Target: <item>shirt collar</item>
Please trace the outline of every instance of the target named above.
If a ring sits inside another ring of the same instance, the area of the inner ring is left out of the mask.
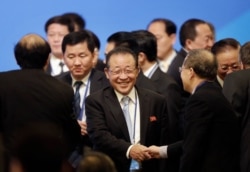
[[[135,92],[136,91],[135,88],[134,86],[128,95],[123,95],[115,90],[114,90],[119,102],[121,102],[121,101],[124,96],[128,96],[132,101],[134,104],[136,99],[135,95],[136,97]]]
[[[87,83],[91,73],[91,71],[81,80],[80,81],[82,81],[84,85],[87,85]],[[75,78],[71,75],[72,79],[72,86],[74,86],[75,82],[80,80],[73,79]]]
[[[217,75],[216,75],[218,82],[219,83],[221,87],[223,87],[224,81]]]
[[[52,54],[50,54],[50,63],[53,64],[57,65],[61,62],[63,62],[64,63],[63,59],[58,58]]]
[[[157,67],[156,66],[159,64],[157,62],[152,65],[149,69],[147,69],[145,72],[143,72],[145,76],[149,77],[149,74],[153,73],[154,71],[151,70],[155,70]],[[151,71],[152,71],[152,72]]]

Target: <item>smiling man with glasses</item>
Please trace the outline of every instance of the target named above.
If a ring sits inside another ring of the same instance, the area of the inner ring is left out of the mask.
[[[117,47],[108,53],[106,59],[106,65],[105,72],[106,76],[109,80],[111,86],[103,89],[87,97],[86,103],[87,129],[95,150],[100,151],[108,155],[114,162],[118,172],[124,172],[140,172],[159,172],[160,170],[159,160],[150,160],[151,156],[146,152],[147,146],[166,144],[166,138],[168,125],[167,120],[167,111],[166,102],[164,97],[150,90],[140,87],[136,85],[136,80],[139,73],[138,60],[138,56],[130,49],[123,47]]]

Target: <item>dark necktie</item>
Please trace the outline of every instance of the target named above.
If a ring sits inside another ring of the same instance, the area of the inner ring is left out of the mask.
[[[80,86],[84,83],[81,81],[76,81],[74,85],[76,89],[75,88],[74,101],[74,110],[76,117],[77,118],[80,114],[81,110],[80,103],[81,100],[80,95],[79,89],[80,91]]]
[[[127,125],[129,133],[130,138],[131,142],[133,138],[131,137],[133,137],[132,134],[133,136],[132,129],[132,124],[130,116],[129,109],[130,98],[128,96],[124,96],[121,101],[122,101],[123,105],[123,108],[122,108],[124,115]],[[132,159],[131,162],[130,167],[130,171],[135,171],[140,169],[140,165],[136,160]]]
[[[63,73],[63,71],[64,63],[60,61],[59,65],[61,68],[61,72],[59,74]]]

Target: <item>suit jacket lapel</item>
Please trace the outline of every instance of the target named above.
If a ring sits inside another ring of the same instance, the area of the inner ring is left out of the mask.
[[[52,69],[51,64],[49,63],[46,69],[46,74],[47,72],[50,76],[51,75]]]
[[[71,85],[72,85],[72,78],[69,72],[65,75],[65,82],[66,82]]]
[[[146,134],[147,132],[147,128],[149,116],[149,112],[150,108],[149,105],[150,101],[148,97],[147,98],[147,94],[142,90],[144,89],[137,89],[138,97],[139,97],[140,109],[140,123],[141,121],[140,126],[140,143],[143,144],[145,143]]]
[[[111,87],[107,89],[106,89],[104,93],[105,100],[109,107],[110,107],[109,109],[111,110],[111,114],[115,119],[117,122],[118,126],[121,126],[122,133],[124,134],[126,141],[130,141],[129,133],[128,130],[125,118],[119,102],[112,88]]]
[[[101,84],[99,81],[102,77],[99,75],[98,74],[96,71],[96,70],[93,69],[91,72],[92,72],[91,75],[92,75],[91,78],[90,89],[90,93],[92,93],[96,91],[97,89],[98,91],[99,85],[100,84]]]
[[[151,78],[151,80],[156,81],[160,78],[160,69],[158,66],[157,68],[153,74]]]

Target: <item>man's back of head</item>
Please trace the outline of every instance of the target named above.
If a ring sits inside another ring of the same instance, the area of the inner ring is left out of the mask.
[[[151,61],[156,61],[157,55],[157,45],[156,38],[151,32],[144,30],[138,30],[131,32],[132,34],[133,40],[134,38],[138,45],[139,54],[141,52],[145,54],[148,61],[153,62]]]
[[[210,51],[203,49],[197,49],[195,50],[191,50],[188,54],[183,63],[183,66],[188,69],[190,68],[194,69],[193,70],[199,78],[212,81],[214,80],[217,72],[217,64],[214,56]]]
[[[79,172],[116,172],[116,169],[114,163],[111,158],[103,153],[99,152],[89,152],[84,156],[79,165]]]
[[[112,50],[117,47],[120,46],[126,47],[130,49],[137,55],[139,54],[139,49],[137,41],[132,37],[132,33],[130,32],[123,31],[119,31],[114,33],[107,38],[107,44],[105,52],[106,55]]]
[[[17,63],[21,68],[27,68],[40,69],[44,68],[46,64],[51,50],[49,45],[45,39],[40,36],[36,34],[28,34],[24,36],[23,36],[17,44],[15,45],[14,52]]]
[[[49,123],[37,122],[39,123],[34,123],[26,126],[20,129],[17,133],[17,137],[16,141],[10,150],[10,156],[11,160],[10,167],[11,172],[13,172],[18,169],[18,171],[23,172],[35,172],[33,171],[40,172],[60,172],[64,161],[66,157],[65,156],[65,144],[62,139],[58,135],[57,130],[57,126]]]
[[[73,12],[68,12],[63,14],[62,13],[62,17],[67,18],[73,23],[74,27],[74,31],[79,31],[85,28],[86,23],[84,19],[80,14]]]

